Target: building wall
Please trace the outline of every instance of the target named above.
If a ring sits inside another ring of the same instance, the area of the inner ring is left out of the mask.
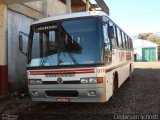
[[[8,41],[8,67],[9,87],[10,91],[13,91],[24,88],[27,84],[26,85],[27,80],[26,69],[27,58],[20,52],[19,51],[19,33],[20,31],[24,32],[28,34],[29,32],[29,28],[33,21],[34,21],[43,17],[44,5],[43,7],[44,3],[45,2],[39,1],[35,2],[31,2],[23,4],[17,4],[9,5],[8,8],[7,17],[8,15],[8,35],[7,33]],[[47,7],[48,15],[51,16],[55,15],[62,14],[66,13],[66,8],[65,4],[57,0],[47,0]],[[27,48],[27,38],[25,38],[25,42],[24,44]]]
[[[58,15],[67,13],[66,12],[66,5],[58,0],[46,0],[48,14],[50,16]],[[23,5],[25,5],[38,11],[42,13],[43,13],[43,5],[46,4],[42,1],[35,1],[37,2],[33,2],[23,3]]]
[[[155,53],[156,57],[155,55],[156,61],[158,61],[158,48],[156,47],[141,47],[143,48],[138,48],[134,49],[134,54],[136,54],[135,58],[136,56],[136,61],[139,62],[143,61],[143,57],[144,57],[142,53],[142,49],[145,48],[155,48]]]
[[[134,49],[134,54],[136,54],[136,55],[135,58],[136,56],[136,61],[142,61],[142,48],[138,48]]]
[[[66,5],[58,0],[47,0],[45,1],[39,1],[31,2],[20,4],[14,4],[8,5],[8,7],[9,9],[25,15],[36,19],[39,19],[43,18],[44,14],[48,14],[48,16],[53,16],[67,13]]]
[[[42,1],[34,1],[36,2],[31,2],[23,3],[23,5],[27,6],[41,13],[42,13],[43,8],[42,5],[43,5]]]
[[[136,61],[142,61],[143,56],[144,57],[142,53],[142,49],[145,48],[155,48],[155,53],[156,57],[155,55],[156,61],[158,61],[158,48],[157,47],[158,45],[150,41],[146,40],[139,39],[135,39],[136,40],[133,40],[134,54],[136,54],[135,58],[136,56]]]
[[[66,5],[58,0],[47,0],[48,14],[49,16],[53,16],[57,15],[66,14],[67,12]]]
[[[24,87],[27,79],[26,74],[26,56],[19,52],[19,31],[22,31],[26,33],[29,33],[29,28],[30,24],[35,20],[26,16],[10,10],[8,10],[8,64],[9,82],[9,87],[11,91],[13,90],[20,89]],[[24,44],[27,45],[27,37]],[[26,48],[27,47],[23,48],[26,49]]]

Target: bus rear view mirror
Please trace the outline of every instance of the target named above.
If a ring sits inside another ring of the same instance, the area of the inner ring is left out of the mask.
[[[114,34],[114,30],[113,26],[109,26],[109,36],[111,39],[115,37]]]

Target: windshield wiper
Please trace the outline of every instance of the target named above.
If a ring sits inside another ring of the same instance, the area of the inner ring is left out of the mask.
[[[70,57],[74,63],[75,65],[79,65],[78,61],[76,60],[72,53],[70,53],[65,44],[64,47],[64,48],[67,53]]]
[[[40,66],[44,66],[47,61],[48,57],[49,56],[42,58],[41,59]]]
[[[65,44],[64,39],[62,39],[62,32],[68,35],[69,37],[68,31],[67,33],[65,29],[64,29],[62,25],[60,27],[60,36],[59,34],[60,39],[59,37],[60,43],[59,41],[60,46],[60,50],[58,60],[58,64],[62,63],[61,62],[60,58],[60,54],[63,50],[63,54],[65,50],[66,53],[67,51],[67,53],[74,63],[75,65],[79,65],[79,64],[75,58],[72,54],[68,49],[66,46],[66,42]],[[62,46],[63,46],[63,47],[62,48]]]

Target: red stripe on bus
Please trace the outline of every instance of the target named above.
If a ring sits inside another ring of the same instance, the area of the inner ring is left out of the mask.
[[[95,73],[94,69],[78,69],[76,70],[64,70],[50,71],[29,71],[30,75],[40,75],[53,74],[77,74],[90,73]]]

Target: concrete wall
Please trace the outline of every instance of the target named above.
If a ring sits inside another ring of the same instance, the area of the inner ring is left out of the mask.
[[[31,2],[20,4],[14,4],[8,5],[8,7],[9,9],[25,15],[31,17],[35,19],[39,19],[43,18],[44,14],[48,14],[48,16],[52,16],[56,15],[65,14],[67,12],[66,5],[58,0],[48,0],[44,1],[39,1]],[[48,13],[45,13],[46,12]]]
[[[43,8],[42,4],[43,5],[42,1],[34,1],[36,2],[31,2],[23,3],[23,5],[25,5],[41,13],[42,13]]]
[[[58,0],[46,0],[48,14],[50,16],[58,15],[67,13],[66,12],[66,5]],[[43,5],[45,4],[44,1],[35,1],[37,2],[33,2],[23,3],[23,5],[25,5],[38,11],[41,13],[43,13]]]
[[[49,16],[51,16],[63,14],[67,13],[66,5],[58,0],[47,0],[48,8],[48,12]]]
[[[24,87],[27,79],[26,74],[26,56],[19,52],[19,31],[22,31],[26,33],[29,33],[29,28],[30,24],[35,20],[26,16],[15,12],[10,10],[8,10],[8,65],[9,83],[9,87],[11,91],[18,89],[20,89]],[[27,45],[27,37],[24,44]],[[26,49],[26,48],[27,47],[23,48]]]

